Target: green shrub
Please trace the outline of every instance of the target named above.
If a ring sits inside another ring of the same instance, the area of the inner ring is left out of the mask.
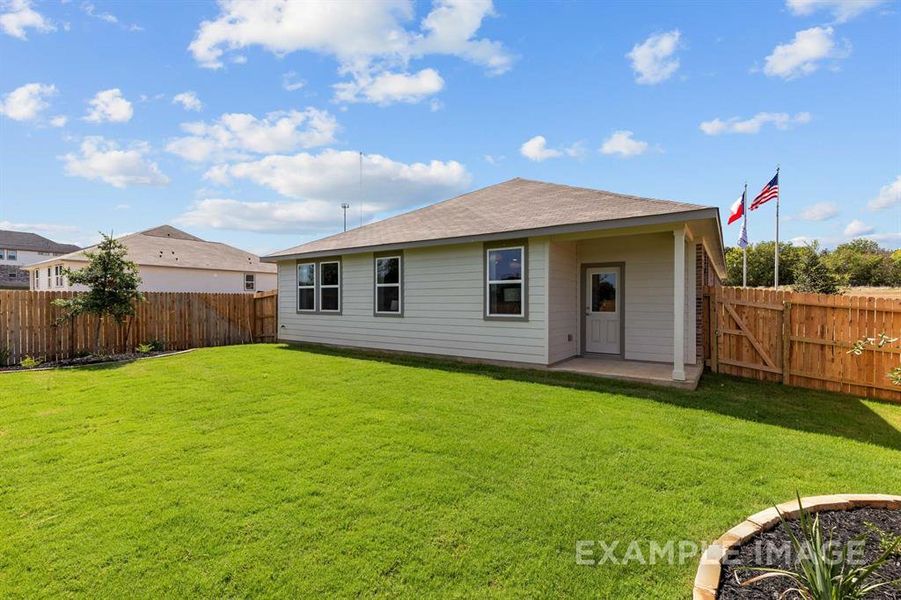
[[[147,342],[146,341],[146,345],[149,345],[152,349],[152,351],[156,352],[165,351],[165,341],[154,339]]]
[[[145,343],[137,346],[136,351],[141,354],[148,354],[154,351],[154,346],[149,343]]]
[[[0,367],[5,366],[8,364],[10,357],[10,351],[4,347],[0,347]]]
[[[39,358],[27,356],[20,361],[20,366],[25,369],[32,369],[39,366],[44,362]]]

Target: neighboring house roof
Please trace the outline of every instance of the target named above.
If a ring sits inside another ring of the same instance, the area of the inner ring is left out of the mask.
[[[249,272],[276,273],[275,265],[262,263],[258,256],[223,243],[206,241],[168,225],[164,225],[118,238],[128,249],[128,258],[140,266],[149,266]],[[77,262],[88,262],[84,252],[94,250],[96,245],[82,250],[30,265],[28,269],[54,262],[66,261]]]
[[[464,241],[514,233],[537,235],[562,231],[568,226],[587,225],[629,226],[698,218],[718,218],[718,208],[701,205],[644,198],[610,192],[516,178],[413,211],[268,255],[262,259],[268,261],[329,253],[345,253],[369,248],[441,241]]]
[[[78,246],[70,244],[61,244],[34,233],[28,232],[4,230],[0,230],[0,248],[40,252],[67,253],[79,250]]]

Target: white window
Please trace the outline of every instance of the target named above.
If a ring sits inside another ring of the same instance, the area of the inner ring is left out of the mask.
[[[340,289],[340,276],[341,266],[340,261],[319,262],[319,274],[320,278],[319,287],[319,312],[340,312],[341,308]]]
[[[304,311],[311,312],[316,310],[315,295],[316,267],[315,263],[302,263],[297,265],[298,299],[298,311]]]
[[[376,257],[375,262],[375,315],[402,315],[402,256],[386,256],[384,257]]]
[[[244,274],[244,287],[245,291],[255,291],[255,274]]]
[[[512,247],[491,248],[486,251],[486,316],[503,318],[516,317],[521,317],[525,316],[524,307],[525,290],[524,279],[524,258],[525,250],[524,246],[510,246]]]
[[[55,287],[63,287],[63,265],[55,265],[54,269]]]
[[[52,271],[52,270],[49,266],[47,269],[47,284],[48,288],[51,288],[53,284]]]
[[[7,249],[6,252],[6,256],[7,260],[13,261],[17,260],[17,250],[13,249]]]
[[[33,285],[33,289],[38,290],[36,289],[40,289],[40,271],[39,269],[35,269],[32,273]]]

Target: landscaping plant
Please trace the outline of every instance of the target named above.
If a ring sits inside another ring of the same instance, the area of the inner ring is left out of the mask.
[[[136,346],[136,351],[141,354],[148,354],[154,351],[154,346],[148,343],[144,343]]]
[[[25,369],[32,369],[37,367],[41,365],[43,361],[39,358],[34,357],[30,356],[27,356],[20,361],[20,366]]]
[[[791,542],[792,550],[796,557],[796,570],[756,567],[747,570],[764,572],[745,581],[742,585],[747,586],[766,579],[784,577],[792,581],[793,586],[782,593],[780,599],[793,592],[804,600],[861,600],[872,591],[890,585],[901,583],[901,579],[881,582],[875,573],[901,545],[901,538],[894,538],[886,542],[884,537],[880,547],[881,553],[876,560],[868,564],[858,565],[849,557],[849,545],[843,545],[838,553],[830,531],[828,541],[824,536],[818,515],[811,516],[803,507],[798,494],[800,534],[795,535],[782,512],[777,509],[783,527]]]
[[[120,242],[109,235],[102,234],[102,240],[95,251],[86,251],[85,255],[89,259],[89,263],[85,268],[77,270],[65,269],[65,275],[70,283],[88,286],[88,291],[68,299],[56,299],[54,304],[63,308],[65,312],[61,320],[73,319],[82,314],[87,314],[96,316],[95,337],[95,354],[100,352],[100,332],[104,318],[113,318],[120,326],[128,316],[134,315],[136,302],[143,300],[143,295],[138,289],[141,282],[136,264],[127,258],[127,248]]]

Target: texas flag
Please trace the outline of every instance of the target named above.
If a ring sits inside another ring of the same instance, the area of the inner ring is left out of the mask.
[[[743,192],[741,196],[733,204],[730,209],[730,215],[727,224],[731,224],[735,221],[739,219],[744,215],[745,197],[745,192]]]

